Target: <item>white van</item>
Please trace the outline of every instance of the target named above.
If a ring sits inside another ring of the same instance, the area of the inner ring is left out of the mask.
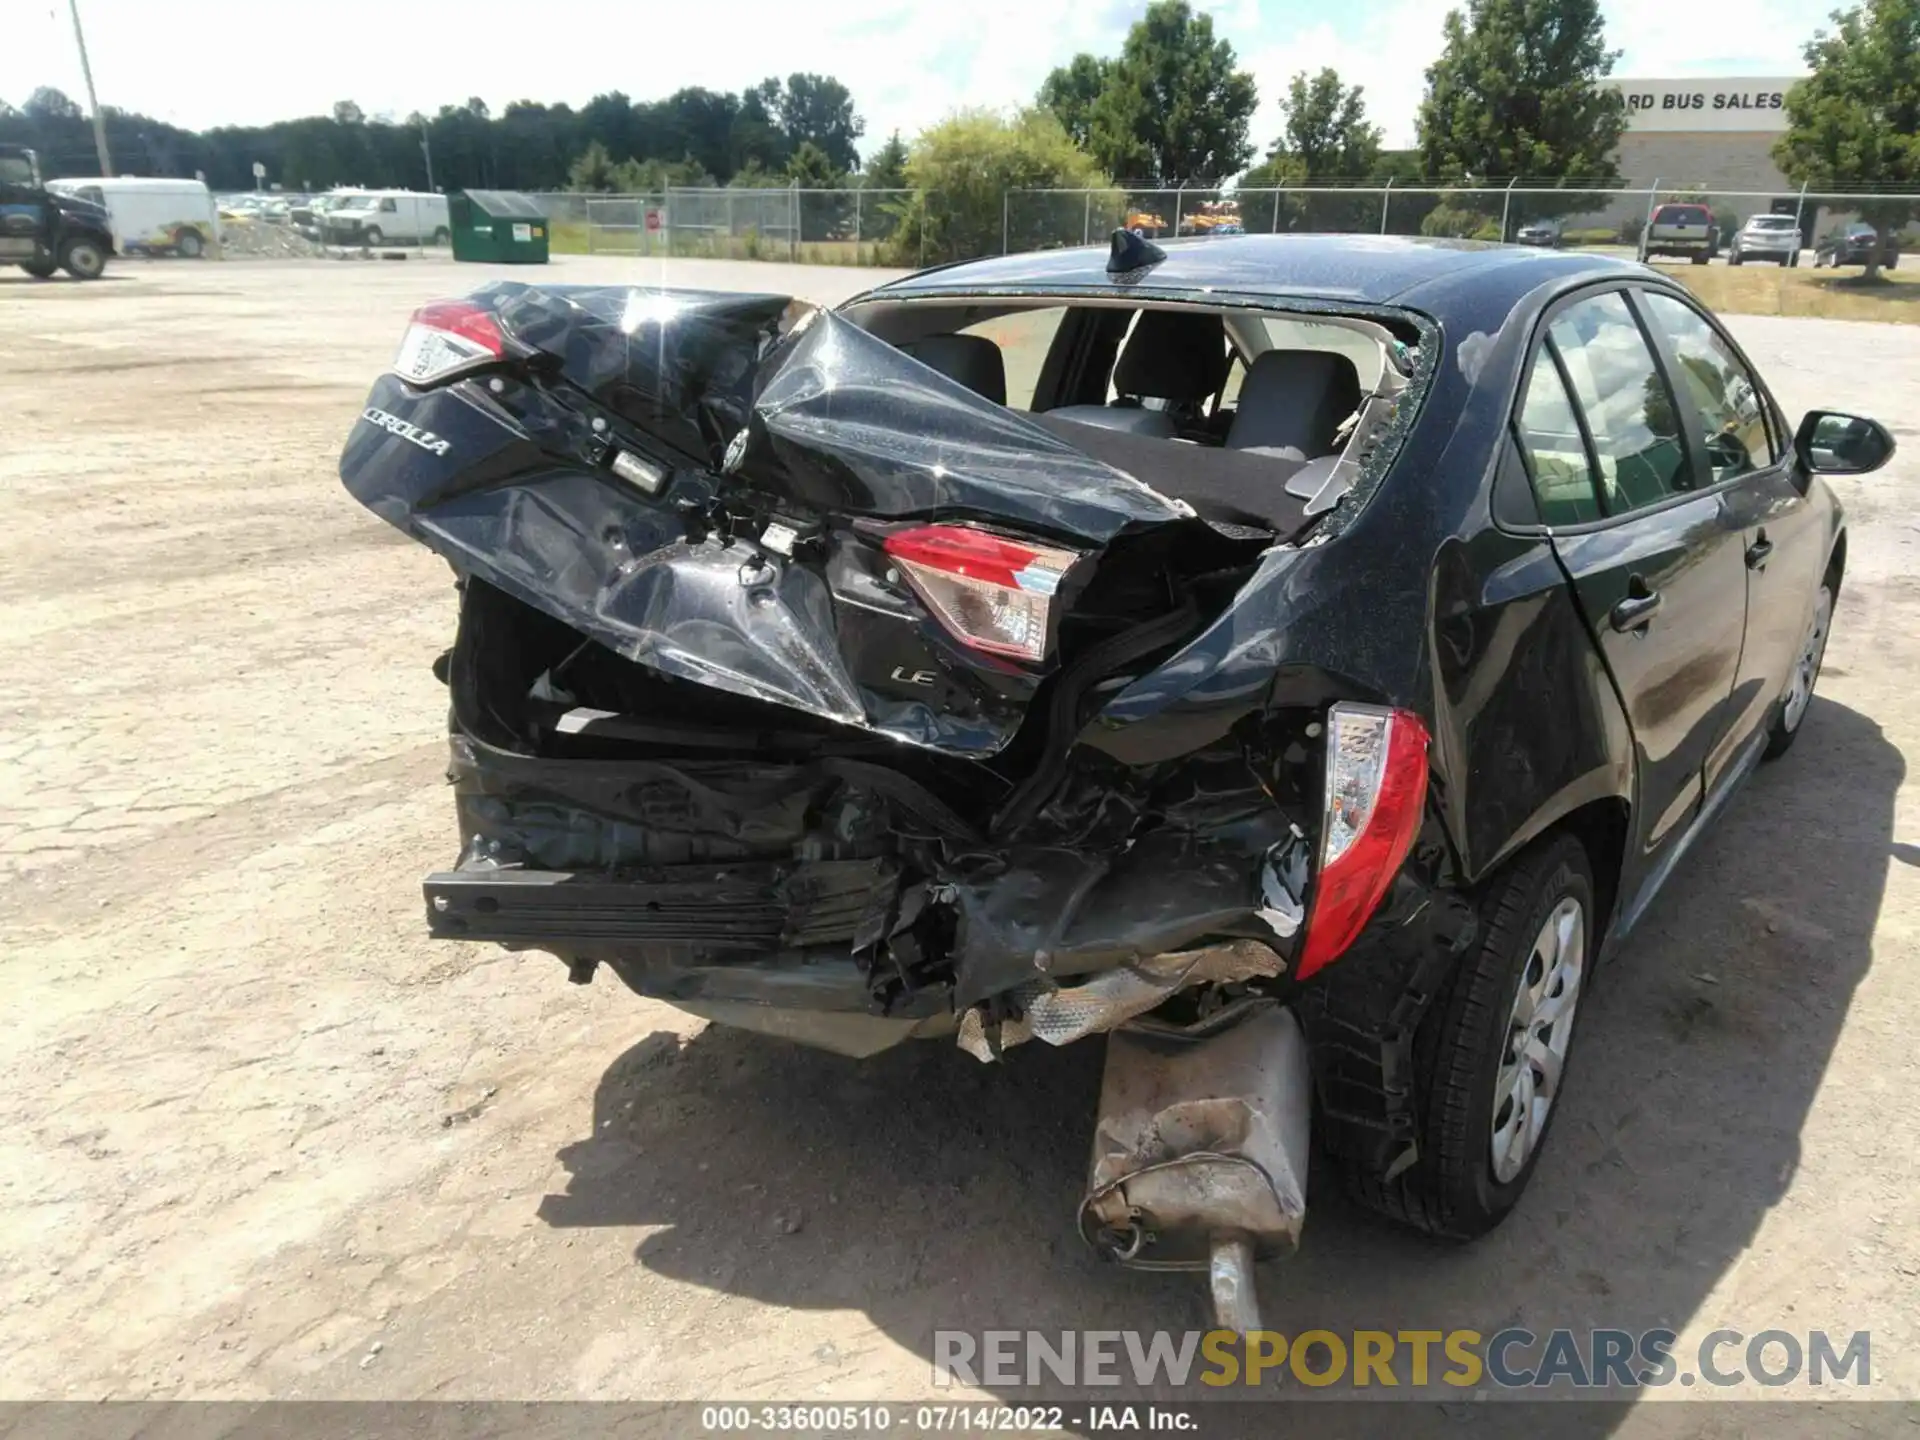
[[[350,191],[320,217],[326,242],[332,244],[376,247],[388,244],[446,244],[450,238],[448,203],[445,195],[397,190]]]
[[[58,179],[47,182],[48,190],[100,204],[108,211],[116,247],[121,253],[168,253],[197,259],[220,240],[218,212],[209,188],[199,180],[138,177],[120,177],[109,179]]]

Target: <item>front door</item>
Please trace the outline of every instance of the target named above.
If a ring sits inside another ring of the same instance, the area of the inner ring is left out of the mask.
[[[1746,579],[1742,548],[1718,493],[1697,491],[1692,456],[1669,382],[1625,291],[1611,290],[1575,298],[1552,315],[1531,373],[1520,423],[1552,543],[1617,687],[1633,732],[1637,763],[1635,827],[1643,860],[1651,861],[1680,835],[1701,804],[1705,768],[1725,730],[1742,647]]]
[[[1792,446],[1755,375],[1717,324],[1677,296],[1644,291],[1640,299],[1655,336],[1664,344],[1670,370],[1681,382],[1678,387],[1698,463],[1707,468],[1702,483],[1719,487],[1730,524],[1738,530],[1747,572],[1747,616],[1744,642],[1726,734],[1708,762],[1705,782],[1710,790],[1753,735],[1768,722],[1805,645],[1827,556],[1825,524],[1805,496],[1809,477],[1798,473]]]
[[[24,155],[0,153],[0,262],[13,263],[32,259],[41,248],[45,222],[46,201],[43,192],[35,185],[31,163]]]

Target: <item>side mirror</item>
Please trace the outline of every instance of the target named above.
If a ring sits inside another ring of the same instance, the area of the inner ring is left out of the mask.
[[[1795,436],[1794,447],[1801,466],[1808,471],[1831,475],[1862,475],[1881,468],[1894,453],[1897,444],[1890,430],[1875,420],[1832,411],[1814,410],[1806,414]]]

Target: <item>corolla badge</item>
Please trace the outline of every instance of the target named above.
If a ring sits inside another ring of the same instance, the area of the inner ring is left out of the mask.
[[[446,456],[450,450],[450,442],[434,433],[420,428],[377,407],[369,406],[364,409],[360,418],[438,456]]]

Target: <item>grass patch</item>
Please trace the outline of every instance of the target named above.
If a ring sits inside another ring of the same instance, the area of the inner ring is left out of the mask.
[[[555,221],[550,223],[549,234],[549,253],[568,254],[589,254],[588,237],[588,225],[584,222]]]
[[[1660,267],[1676,277],[1715,311],[1732,314],[1757,314],[1920,324],[1920,274],[1909,268],[1886,272],[1872,285],[1863,284],[1859,271],[1811,270],[1804,258],[1801,267],[1787,268],[1763,264]]]
[[[842,266],[876,266],[896,263],[889,255],[886,243],[875,241],[804,242],[794,247],[783,237],[762,236],[751,232],[736,236],[719,236],[681,233],[674,236],[670,253],[665,248],[664,237],[628,230],[601,235],[601,254],[659,255],[669,253],[677,257],[773,261]],[[590,245],[590,228],[586,222],[558,221],[550,225],[549,246],[551,254],[595,254]]]

